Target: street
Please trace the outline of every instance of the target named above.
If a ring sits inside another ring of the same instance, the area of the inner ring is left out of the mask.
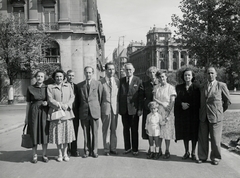
[[[69,162],[56,162],[57,150],[55,145],[49,145],[48,154],[50,159],[48,163],[41,162],[41,145],[38,149],[38,164],[31,164],[32,154],[31,149],[25,149],[20,146],[21,142],[22,126],[0,133],[0,178],[33,178],[52,177],[50,178],[60,177],[64,178],[71,177],[107,177],[111,178],[118,177],[176,177],[192,178],[203,177],[209,178],[222,177],[222,178],[229,177],[234,178],[240,177],[240,171],[239,167],[240,163],[240,156],[230,152],[226,149],[222,149],[222,153],[223,159],[218,166],[211,165],[210,161],[199,165],[190,159],[186,160],[182,160],[181,158],[184,153],[183,143],[180,141],[176,143],[172,140],[171,143],[170,150],[171,156],[169,160],[164,160],[162,157],[158,160],[150,160],[146,159],[146,152],[148,148],[148,142],[139,138],[139,149],[140,153],[137,157],[133,157],[131,154],[127,155],[122,154],[124,150],[121,118],[119,116],[117,135],[118,133],[118,156],[104,156],[101,129],[101,123],[100,121],[99,134],[99,155],[98,159],[90,157],[84,160],[82,157],[71,157]],[[0,110],[1,126],[2,128],[3,118],[12,119],[12,120],[8,125],[16,120],[23,123],[25,114],[25,106],[5,106],[1,106]],[[79,128],[78,146],[81,156],[83,153],[83,137],[82,128]],[[163,143],[163,152],[165,147]],[[7,118],[7,115],[12,116]],[[138,125],[141,126],[141,121]],[[139,130],[141,135],[140,127]]]

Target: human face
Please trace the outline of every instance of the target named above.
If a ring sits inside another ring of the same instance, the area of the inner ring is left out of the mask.
[[[210,67],[209,69],[208,67],[207,75],[208,81],[211,82],[215,80],[217,76],[216,70],[214,68]]]
[[[68,73],[67,74],[67,80],[69,83],[73,83],[74,76],[74,72],[70,72]]]
[[[86,68],[84,72],[84,74],[86,78],[86,80],[91,80],[92,78],[93,72],[92,68]]]
[[[115,72],[115,68],[114,65],[108,65],[108,66],[105,72],[106,72],[107,77],[109,77],[109,78],[114,76]]]
[[[63,73],[59,72],[58,71],[55,75],[55,80],[57,84],[61,84],[63,82],[64,78],[64,77]]]
[[[166,84],[167,82],[167,77],[165,73],[163,73],[160,75],[159,82],[162,84]]]
[[[184,74],[184,78],[185,82],[190,83],[191,82],[193,77],[192,72],[193,71],[185,71]]]
[[[36,77],[37,82],[38,84],[42,84],[43,83],[45,74],[42,72],[38,72],[37,76]]]
[[[155,107],[151,107],[150,109],[152,113],[156,113],[158,110],[159,109]]]
[[[156,75],[154,74],[156,74],[156,70],[153,70],[149,71],[148,75],[151,81],[154,81],[156,79]]]
[[[126,76],[129,77],[133,76],[133,74],[135,70],[133,66],[131,65],[126,65],[125,68]]]

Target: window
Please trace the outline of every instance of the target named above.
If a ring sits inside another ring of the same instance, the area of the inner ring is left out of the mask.
[[[47,49],[43,52],[45,57],[44,56],[44,61],[43,59],[42,63],[60,63],[60,51],[58,43],[54,42],[52,42],[51,47]]]
[[[25,19],[24,11],[24,7],[13,7],[13,14],[15,18],[24,19]]]
[[[57,26],[56,28],[55,17],[55,8],[53,7],[44,7],[44,17],[45,29],[48,30],[56,30]]]

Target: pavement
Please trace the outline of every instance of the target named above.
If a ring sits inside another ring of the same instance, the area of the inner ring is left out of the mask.
[[[121,119],[119,116],[117,136],[118,134],[118,156],[104,156],[104,153],[102,145],[101,122],[99,128],[99,159],[87,158],[87,159],[71,157],[70,161],[61,163],[56,162],[57,150],[55,145],[49,144],[48,153],[50,160],[48,164],[46,164],[40,161],[35,165],[30,163],[31,157],[31,151],[20,147],[22,129],[24,124],[26,103],[20,103],[22,104],[8,105],[0,105],[0,178],[13,178],[17,177],[21,178],[64,177],[62,178],[73,177],[111,177],[174,177],[195,178],[202,177],[211,178],[240,177],[240,171],[239,167],[240,163],[240,156],[231,152],[226,149],[222,149],[222,153],[223,159],[218,166],[211,165],[209,161],[203,164],[197,164],[191,160],[182,160],[181,158],[184,152],[183,143],[180,141],[176,143],[171,140],[171,148],[170,146],[171,158],[168,160],[160,159],[156,161],[146,159],[146,152],[148,148],[148,142],[139,138],[139,147],[140,153],[138,157],[134,157],[131,155],[126,155],[122,154],[124,150]],[[240,94],[231,93],[232,105],[227,112],[240,112]],[[81,156],[83,153],[83,135],[79,127],[78,146]],[[139,129],[141,136],[141,127]],[[141,121],[140,120],[139,126],[141,126]],[[163,143],[163,150],[165,147]]]

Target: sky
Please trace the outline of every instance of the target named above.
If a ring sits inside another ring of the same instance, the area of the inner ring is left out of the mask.
[[[149,30],[155,26],[159,28],[163,28],[167,25],[171,29],[172,33],[174,29],[170,26],[172,14],[176,14],[181,17],[181,11],[179,8],[180,0],[97,0],[98,10],[100,14],[103,26],[103,32],[106,38],[105,49],[105,56],[110,62],[112,59],[112,54],[114,49],[118,47],[118,42],[126,48],[131,41],[143,41],[146,45],[146,36]]]

